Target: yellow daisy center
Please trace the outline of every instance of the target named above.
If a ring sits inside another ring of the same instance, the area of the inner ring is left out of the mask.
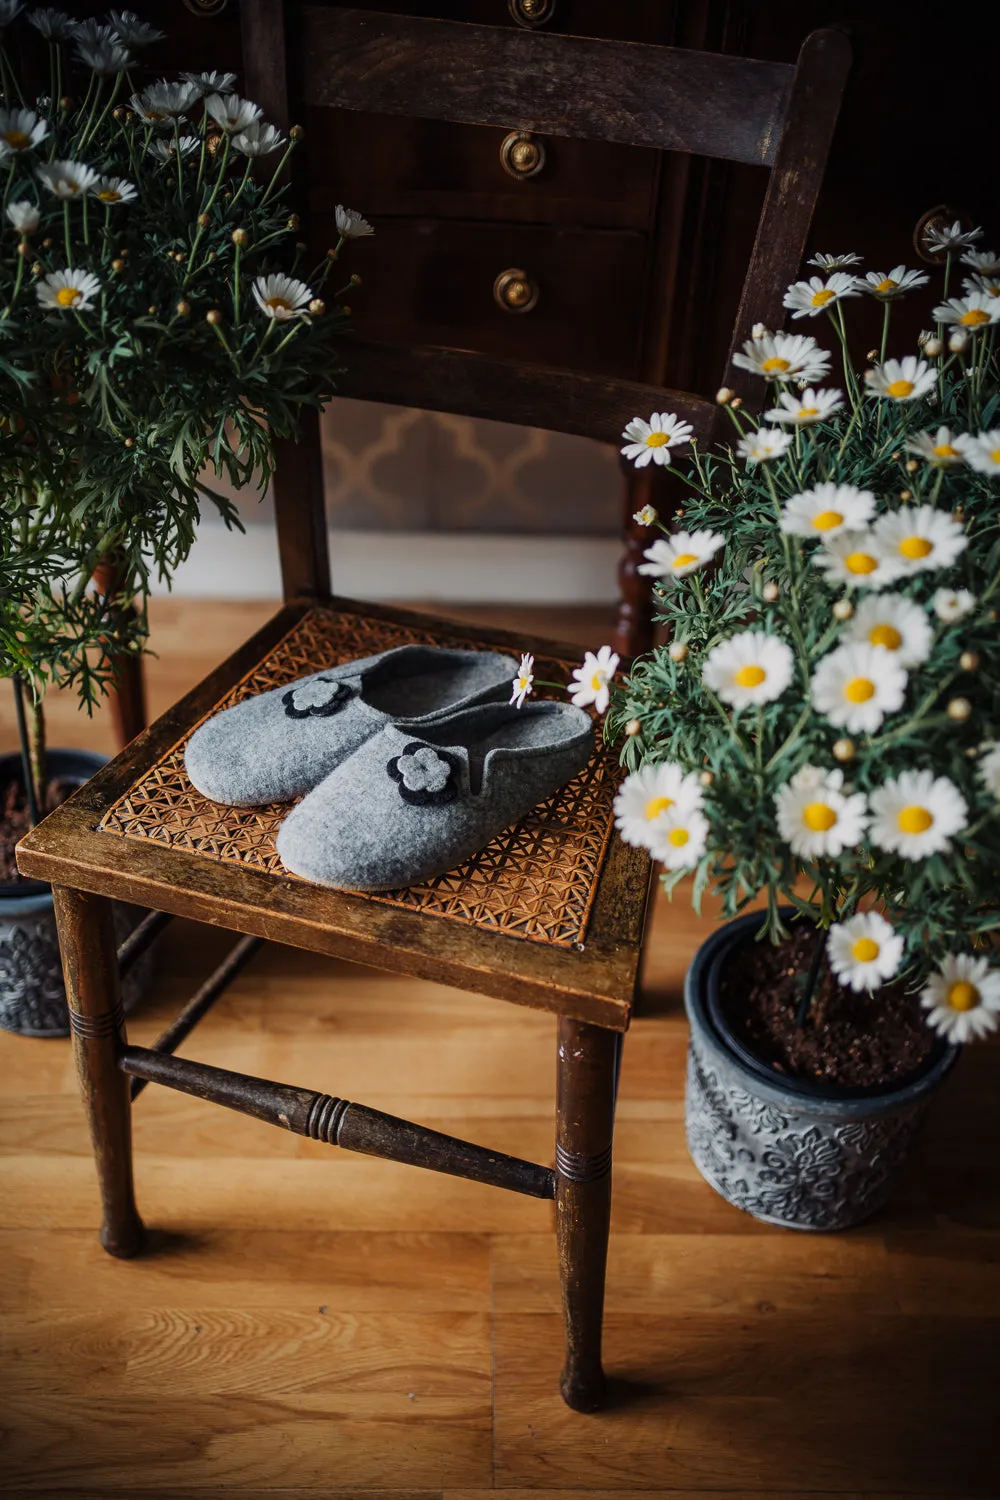
[[[893,279],[887,277],[878,283],[875,289],[880,292],[889,292],[897,287],[899,283]]]
[[[823,531],[830,530],[843,524],[844,514],[835,510],[824,510],[815,515],[812,522],[814,528]]]
[[[734,674],[735,682],[742,688],[755,688],[764,682],[766,678],[766,672],[760,665],[753,664],[740,667]]]
[[[856,940],[853,944],[851,950],[852,957],[859,963],[869,963],[877,958],[880,950],[879,945],[875,940],[869,937],[864,937]]]
[[[797,415],[800,420],[819,415],[819,407],[809,407],[801,406],[798,411]]]
[[[517,683],[518,689],[521,691],[526,691],[532,684],[532,678],[522,673],[518,678]]]
[[[655,431],[649,433],[646,439],[646,446],[652,448],[657,448],[665,446],[669,443],[669,435],[661,431]]]
[[[990,457],[993,462],[1000,464],[1000,447],[999,447],[991,451]]]
[[[845,557],[845,565],[848,571],[855,574],[868,575],[875,571],[878,566],[878,560],[870,554],[856,550]]]
[[[959,980],[949,985],[946,995],[948,1005],[953,1009],[964,1012],[976,1008],[980,1002],[980,993],[977,987],[969,981]]]
[[[265,305],[269,308],[275,311],[281,310],[288,311],[292,311],[292,303],[287,299],[279,295],[275,295],[267,299]]]
[[[698,554],[688,553],[677,554],[671,566],[676,569],[699,562]]]
[[[690,836],[687,830],[683,828],[675,828],[668,834],[668,840],[671,845],[679,848],[685,845],[689,842]]]
[[[151,109],[147,109],[144,116],[147,120],[156,121],[161,121],[167,118],[166,112]]]
[[[30,139],[28,135],[21,131],[16,129],[11,129],[3,134],[2,138],[13,150],[21,150],[27,147],[30,143]]]
[[[886,388],[886,394],[895,399],[903,399],[910,396],[915,388],[914,383],[905,379],[899,379],[888,384]]]
[[[818,307],[825,306],[829,301],[833,300],[836,294],[831,290],[827,288],[814,293],[811,298],[812,305]]]
[[[933,550],[933,543],[926,538],[918,535],[913,535],[903,539],[899,544],[899,552],[909,560],[918,560],[927,557]]]
[[[802,815],[804,823],[811,831],[822,832],[827,831],[837,823],[837,815],[833,808],[822,802],[814,802],[805,806]]]
[[[73,307],[81,299],[82,295],[79,289],[72,287],[61,287],[56,294],[56,301],[62,307]]]
[[[932,814],[927,808],[917,805],[909,805],[900,810],[897,819],[899,830],[905,834],[916,835],[924,833],[933,825],[934,819]]]
[[[862,703],[868,701],[874,696],[876,689],[872,680],[864,677],[857,677],[849,681],[844,688],[844,697],[849,701],[855,703]]]
[[[762,362],[760,368],[762,372],[787,371],[790,367],[790,362],[787,360],[778,356],[772,356]]]
[[[591,684],[592,691],[599,692],[606,686],[606,676],[604,672],[599,670],[592,675]]]
[[[652,821],[662,813],[675,805],[674,799],[664,796],[658,796],[650,800],[647,804],[645,810],[645,817],[648,821]]]
[[[876,624],[869,633],[869,641],[874,645],[881,646],[891,651],[895,651],[899,649],[902,643],[902,636],[896,628],[888,624]]]
[[[97,195],[100,201],[107,202],[115,202],[120,201],[121,194],[116,190],[112,189],[101,189]]]
[[[961,316],[960,321],[964,326],[980,326],[990,321],[988,313],[981,309],[974,308],[966,310]]]
[[[944,443],[933,446],[933,451],[934,456],[945,458],[958,457],[958,450],[950,444]]]

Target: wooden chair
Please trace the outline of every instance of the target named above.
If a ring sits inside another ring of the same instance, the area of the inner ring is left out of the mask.
[[[285,808],[222,809],[197,796],[183,772],[183,744],[199,721],[242,696],[407,639],[533,650],[541,677],[567,679],[576,650],[330,597],[317,422],[309,421],[300,443],[282,452],[275,491],[286,605],[261,631],[28,836],[18,850],[21,871],[53,884],[74,1040],[103,1199],[102,1244],[113,1256],[132,1256],[144,1234],[133,1196],[129,1102],[152,1080],[330,1144],[458,1175],[554,1201],[568,1345],[561,1393],[573,1408],[591,1410],[602,1401],[601,1328],[610,1203],[613,1114],[620,1044],[632,1012],[650,873],[647,857],[611,836],[616,757],[599,750],[585,773],[461,869],[414,889],[373,897],[325,890],[283,873],[272,840]],[[294,56],[306,104],[426,114],[759,161],[773,168],[734,338],[742,338],[754,318],[780,322],[782,292],[800,259],[848,64],[847,44],[837,32],[814,33],[794,66],[656,48],[543,35],[320,6],[295,7],[290,31],[277,0],[242,0],[247,87],[274,118],[290,120],[287,59]],[[264,938],[547,1010],[558,1017],[555,1167],[511,1158],[337,1098],[177,1058],[175,1049]],[[676,410],[706,438],[716,415],[712,404],[692,395],[437,349],[409,350],[351,345],[345,388],[351,395],[548,426],[617,442],[626,419],[656,409]],[[152,1049],[128,1045],[120,1000],[120,976],[171,915],[189,916],[245,935]],[[152,908],[144,923],[116,954],[109,905],[116,897]]]

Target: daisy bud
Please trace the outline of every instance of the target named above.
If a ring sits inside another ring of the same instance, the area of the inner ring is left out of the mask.
[[[845,738],[837,739],[832,748],[832,753],[837,761],[846,762],[854,758],[856,751],[856,747],[853,741],[849,738]]]
[[[980,658],[977,653],[970,651],[966,651],[960,656],[959,663],[963,671],[969,672],[973,672],[977,670],[980,664]]]
[[[206,259],[214,261],[217,257],[217,252],[214,250],[209,250],[207,254]]]
[[[760,322],[756,322],[753,326],[751,332],[753,339],[760,339],[768,336],[770,331],[764,323]]]
[[[30,244],[27,240],[22,240],[17,247],[18,254],[23,258],[27,258],[32,252],[32,248]]]
[[[678,642],[672,642],[668,649],[668,654],[671,660],[678,663],[683,662],[689,654],[689,649],[685,644]]]
[[[298,214],[292,213],[287,220],[286,224],[287,230],[294,232],[298,230],[300,226],[300,218]]]
[[[313,298],[308,305],[308,312],[313,316],[322,316],[326,310],[326,305],[324,300],[320,298]]]
[[[840,622],[844,622],[852,618],[854,611],[854,605],[848,598],[841,598],[836,601],[832,607],[832,612],[835,618]]]
[[[357,273],[352,273],[350,280],[350,285],[357,287],[362,284],[362,277]]]
[[[206,213],[202,213],[198,215],[197,222],[201,228],[205,228],[209,227],[211,220],[210,215]]]
[[[964,509],[960,507],[956,507],[952,513],[952,517],[955,522],[960,525],[964,525],[965,519],[965,514]]]
[[[641,722],[637,719],[632,719],[625,725],[625,732],[628,737],[635,737],[641,733]]]
[[[965,349],[967,342],[967,338],[965,334],[957,331],[949,337],[948,344],[949,350],[954,353],[960,353]]]
[[[738,409],[743,405],[742,398],[737,396],[733,398],[730,404],[732,409]]]
[[[732,400],[734,393],[729,387],[722,387],[717,391],[715,399],[718,405],[726,405]]]
[[[124,446],[129,449],[134,448],[135,444],[134,439],[130,438],[126,438],[124,441]]]
[[[118,273],[123,272],[126,264],[124,260],[120,258],[116,258],[111,262],[112,271]]]
[[[941,340],[937,338],[930,338],[923,346],[923,352],[930,358],[935,358],[940,356],[943,351],[943,344]]]
[[[32,264],[31,270],[33,275],[40,275],[43,269],[42,264],[36,261]]]
[[[73,101],[71,97],[67,95],[63,95],[59,100],[60,108],[64,110],[68,110],[72,107]]]
[[[774,602],[779,598],[780,592],[778,584],[773,581],[769,581],[764,586],[762,590],[763,599],[767,602]]]
[[[905,468],[908,473],[912,473],[916,472],[919,466],[916,460],[910,458],[906,463]]]
[[[42,242],[43,248],[50,248],[53,243],[52,237],[50,236],[45,238],[44,238]]]
[[[299,141],[303,139],[305,134],[304,128],[297,124],[292,126],[289,132],[289,138],[295,141]]]
[[[206,315],[206,321],[210,324],[214,326],[221,324],[223,320],[222,313],[216,309],[210,309]]]
[[[699,774],[699,781],[702,786],[709,787],[714,783],[714,774],[707,770]]]
[[[176,313],[180,316],[186,316],[190,314],[191,309],[190,305],[187,301],[181,300],[176,305]]]
[[[352,312],[351,306],[345,304],[342,309],[343,313],[347,316],[350,316]]]
[[[158,306],[154,304],[149,306],[147,311],[150,316],[156,315],[158,311]]]
[[[962,697],[958,697],[949,701],[946,710],[948,717],[955,721],[962,722],[969,718],[972,711],[972,706],[968,699]]]
[[[868,351],[867,357],[868,361],[873,363],[877,360],[879,352],[876,348],[872,350]]]
[[[908,489],[904,489],[900,491],[900,500],[907,503],[913,499],[912,492]]]
[[[244,228],[236,228],[232,233],[231,237],[234,244],[240,247],[242,247],[249,243],[249,236],[247,232]]]

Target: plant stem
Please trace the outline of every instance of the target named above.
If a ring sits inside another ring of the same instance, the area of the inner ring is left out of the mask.
[[[799,1001],[796,1013],[796,1024],[800,1029],[804,1027],[809,1016],[818,982],[825,950],[826,933],[820,928],[817,933],[817,940],[808,972],[803,993]]]
[[[31,744],[27,724],[23,696],[24,692],[23,681],[19,675],[15,675],[12,680],[24,785],[28,810],[29,826],[34,828],[40,820],[38,797],[32,764]]]

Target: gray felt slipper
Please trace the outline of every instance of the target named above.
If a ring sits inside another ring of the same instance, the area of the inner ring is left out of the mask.
[[[402,888],[456,867],[585,767],[593,750],[593,720],[580,708],[541,699],[520,709],[506,704],[481,705],[443,717],[433,723],[393,722],[344,761],[287,816],[278,833],[277,850],[286,869],[315,882],[344,889],[375,890]]]
[[[495,652],[437,648],[409,644],[331,668],[247,700],[214,716],[197,729],[185,749],[185,768],[196,789],[215,802],[249,807],[292,800],[312,788],[390,720],[401,718],[420,726],[434,716],[490,699],[507,697],[518,668],[514,658]]]

